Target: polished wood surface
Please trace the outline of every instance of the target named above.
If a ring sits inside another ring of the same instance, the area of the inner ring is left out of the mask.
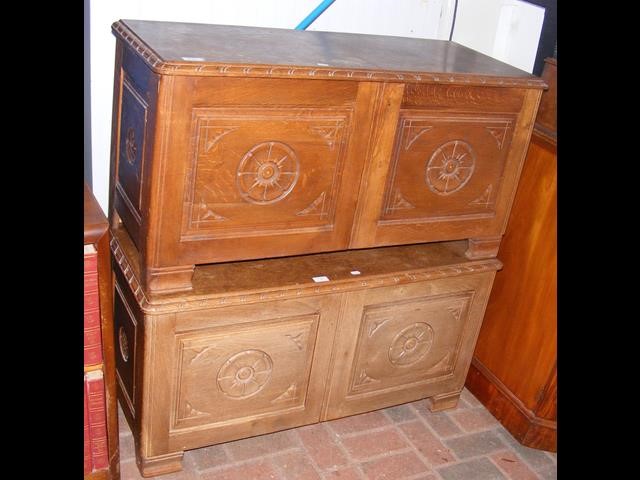
[[[116,327],[119,332],[118,382],[121,404],[134,434],[138,466],[145,477],[181,470],[182,451],[368,411],[421,398],[431,398],[434,410],[454,407],[462,389],[495,271],[502,266],[497,259],[469,260],[465,257],[465,241],[382,248],[199,266],[195,273],[192,292],[169,293],[148,298],[140,286],[140,256],[124,228],[116,228],[111,242],[116,283]]]
[[[110,218],[113,226],[124,225],[143,258],[141,282],[149,294],[190,290],[196,265],[411,243],[471,239],[469,258],[493,257],[503,235],[544,81],[452,42],[377,36],[124,20],[113,25],[117,41],[114,95]],[[297,41],[306,48],[290,48]]]
[[[84,244],[96,244],[107,232],[109,224],[105,220],[105,216],[95,198],[86,183],[84,183],[84,189],[83,193],[84,203]]]
[[[410,76],[409,81],[483,83],[507,84],[539,87],[544,84],[535,76],[461,45],[448,41],[330,32],[302,31],[286,29],[132,20],[120,20],[112,25],[114,33],[136,48],[155,71],[170,74],[270,76],[350,78],[403,81],[401,72]]]
[[[110,237],[107,219],[92,193],[85,182],[84,187],[84,244],[94,244],[97,251],[98,261],[98,285],[100,309],[103,362],[101,366],[104,375],[108,450],[109,468],[107,472],[96,472],[85,478],[107,478],[111,480],[120,480],[120,475],[117,406],[116,375],[114,345],[112,279],[112,273],[110,243]]]
[[[467,386],[504,425],[518,439],[527,446],[556,451],[556,425],[557,271],[557,152],[554,133],[547,128],[555,124],[555,113],[550,111],[550,102],[546,97],[556,100],[555,81],[548,71],[557,72],[557,64],[554,60],[546,63],[545,77],[553,89],[543,94],[542,104],[546,105],[542,125],[536,124],[507,229],[498,254],[505,266],[503,270],[497,274],[476,348]]]

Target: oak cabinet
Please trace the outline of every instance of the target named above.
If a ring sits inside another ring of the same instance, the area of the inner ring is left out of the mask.
[[[434,411],[456,405],[465,379],[495,272],[501,265],[497,259],[469,260],[464,255],[465,241],[373,249],[201,266],[195,271],[193,293],[178,292],[149,298],[141,287],[139,256],[127,232],[116,228],[111,245],[114,259],[118,364],[117,376],[124,412],[133,428],[139,470],[146,476],[179,470],[184,450],[346,416],[428,397]],[[316,283],[317,273],[330,280]]]
[[[194,267],[202,264],[402,244],[469,239],[469,257],[495,256],[509,211],[544,83],[540,79],[454,43],[403,38],[254,28],[121,20],[112,26],[117,39],[112,158],[112,225],[123,223],[144,259],[142,282],[150,294],[191,289]],[[294,51],[287,46],[301,41],[307,48]]]
[[[464,384],[496,269],[502,268],[496,257],[513,199],[545,81],[452,42],[379,36],[121,19],[111,27],[117,39],[112,131],[110,211],[114,276],[118,383],[124,411],[135,437],[137,463],[145,477],[179,470],[184,450],[350,415],[428,397],[433,411],[454,407]]]

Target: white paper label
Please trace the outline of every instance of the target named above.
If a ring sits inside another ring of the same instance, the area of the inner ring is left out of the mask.
[[[317,277],[312,277],[312,280],[317,283],[326,282],[330,281],[330,279],[326,276],[315,276]]]

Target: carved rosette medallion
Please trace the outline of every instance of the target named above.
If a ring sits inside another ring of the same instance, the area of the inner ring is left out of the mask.
[[[217,384],[219,389],[226,395],[235,399],[242,399],[250,397],[256,394],[263,389],[271,377],[273,364],[270,356],[264,352],[259,350],[246,350],[233,355],[224,362],[217,375]]]
[[[434,333],[432,327],[426,323],[421,322],[410,325],[401,330],[394,338],[389,349],[389,359],[392,364],[398,366],[407,366],[417,362],[428,353],[432,345]]]
[[[133,165],[135,163],[137,152],[137,147],[134,128],[130,127],[127,131],[125,140],[126,152],[126,158],[129,164]]]
[[[121,325],[118,332],[119,347],[120,353],[124,362],[127,362],[129,358],[129,349],[127,336],[125,330]]]
[[[467,142],[460,140],[454,140],[445,143],[436,149],[427,164],[425,177],[425,181],[430,190],[439,195],[449,195],[461,189],[468,183],[474,172],[476,155],[471,146]]]
[[[257,144],[244,155],[237,168],[237,186],[241,196],[250,203],[261,205],[273,204],[283,199],[292,191],[296,184],[299,176],[299,163],[296,153],[287,145],[280,142],[271,141]]]

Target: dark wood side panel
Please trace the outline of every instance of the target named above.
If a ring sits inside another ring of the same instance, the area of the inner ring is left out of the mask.
[[[557,157],[555,123],[555,83],[556,61],[547,62],[546,79],[552,89],[542,95],[541,112],[534,130],[506,232],[498,256],[504,263],[504,269],[497,274],[474,355],[475,370],[467,377],[467,386],[494,415],[525,445],[548,450],[556,450],[556,410],[557,288]]]
[[[112,161],[116,163],[113,180],[115,208],[125,227],[129,232],[138,249],[143,250],[143,231],[147,205],[146,196],[149,182],[145,180],[149,172],[153,148],[153,134],[155,122],[158,76],[151,71],[138,56],[128,48],[123,48],[121,68],[116,70],[116,77],[118,98],[114,114],[115,128],[112,148],[116,149]]]

